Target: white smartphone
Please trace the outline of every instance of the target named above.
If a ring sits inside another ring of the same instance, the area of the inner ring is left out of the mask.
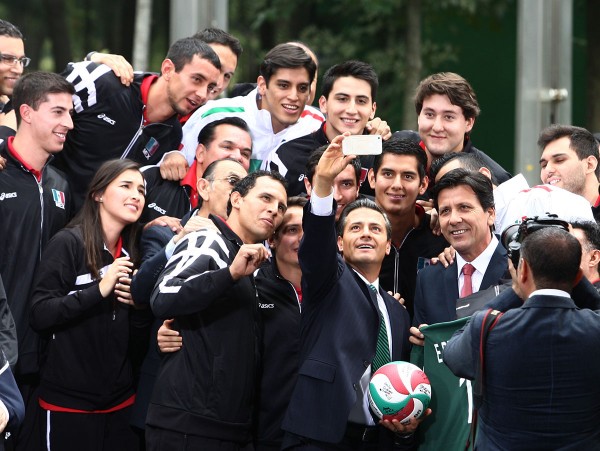
[[[382,153],[382,139],[381,135],[352,135],[344,138],[342,142],[342,150],[344,155],[376,155]]]

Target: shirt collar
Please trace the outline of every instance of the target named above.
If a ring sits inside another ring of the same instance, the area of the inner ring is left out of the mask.
[[[158,78],[158,76],[153,74],[148,76],[144,78],[141,84],[141,91],[142,101],[144,105],[143,113],[144,123],[145,125],[149,122],[147,118],[147,104],[149,91],[150,87]]]
[[[379,278],[372,282],[367,281],[367,279],[358,272],[357,271],[353,269],[358,276],[362,279],[367,286],[371,285],[375,287],[377,291],[378,293],[379,291]]]
[[[554,296],[566,297],[570,298],[570,294],[565,291],[556,289],[538,289],[540,290],[536,290],[529,295],[529,299],[530,298],[537,295]]]
[[[486,271],[489,264],[498,245],[498,241],[495,235],[496,234],[492,234],[492,238],[490,242],[483,252],[471,262],[467,262],[457,251],[456,255],[456,259],[458,272],[458,278],[462,272],[463,266],[467,263],[471,263],[479,273],[484,274]]]
[[[14,136],[10,136],[7,140],[7,148],[11,155],[28,171],[33,175],[34,175],[38,182],[41,182],[42,176],[42,172],[35,169],[28,164],[16,150],[13,146]]]

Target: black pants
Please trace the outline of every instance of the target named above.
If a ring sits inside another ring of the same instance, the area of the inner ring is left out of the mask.
[[[45,411],[46,421],[46,450],[51,451],[138,451],[138,440],[129,425],[131,407],[113,412],[100,414],[55,412]]]
[[[228,441],[186,434],[146,425],[146,447],[147,451],[194,451],[198,450],[207,451],[253,451],[254,448],[251,442],[244,443]]]

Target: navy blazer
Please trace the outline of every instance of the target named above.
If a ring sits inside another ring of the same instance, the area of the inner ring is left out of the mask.
[[[600,449],[600,361],[596,358],[600,344],[600,314],[588,309],[578,309],[571,298],[539,294],[529,298],[521,307],[509,310],[500,318],[489,334],[485,349],[484,400],[479,412],[479,427],[476,440],[476,448],[490,450],[521,449]],[[443,360],[456,376],[472,379],[479,361],[480,333],[485,311],[474,314],[469,323],[449,340],[443,352]]]
[[[360,379],[374,358],[379,327],[379,316],[376,296],[350,266],[346,264],[337,251],[334,214],[322,217],[311,214],[309,202],[304,209],[303,223],[304,235],[299,251],[299,260],[303,275],[302,284],[303,299],[302,304],[300,365],[297,381],[282,425],[283,429],[296,435],[323,442],[338,443],[343,437],[351,409],[356,402]],[[408,360],[409,354],[408,332],[410,321],[408,313],[394,298],[380,289],[380,293],[385,301],[391,325],[392,360]]]
[[[456,302],[459,298],[458,285],[458,270],[456,261],[446,268],[442,264],[431,265],[418,272],[414,306],[414,318],[413,325],[418,326],[422,324],[432,324],[456,320]],[[484,290],[498,283],[505,275],[508,268],[507,253],[502,244],[498,242],[480,286],[480,290]]]
[[[131,286],[131,292],[133,300],[137,304],[144,304],[148,305],[154,287],[168,260],[164,251],[165,247],[174,235],[174,233],[169,227],[156,225],[144,230],[140,239],[140,248],[143,261],[139,269],[132,279]]]

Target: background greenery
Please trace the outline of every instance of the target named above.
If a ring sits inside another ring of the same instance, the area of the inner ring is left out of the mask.
[[[244,52],[234,81],[255,81],[261,57],[275,44],[289,40],[301,40],[314,49],[320,60],[321,73],[330,66],[347,59],[359,59],[371,63],[379,73],[378,115],[388,121],[393,130],[416,128],[416,117],[411,96],[418,81],[428,74],[440,71],[456,71],[471,81],[483,110],[472,135],[474,143],[508,169],[513,169],[515,99],[517,6],[515,0],[289,0],[229,0],[230,30],[244,45]],[[26,54],[34,59],[30,69],[61,70],[68,61],[81,59],[91,50],[103,50],[124,55],[131,61],[135,0],[0,0],[0,16],[18,25],[26,35]],[[600,28],[587,26],[597,15],[600,3],[596,0],[575,0],[573,51],[573,123],[600,132],[600,117],[596,118],[593,110],[596,104],[593,87],[596,82],[593,50]],[[151,68],[158,69],[169,45],[169,0],[154,0],[152,21]]]

